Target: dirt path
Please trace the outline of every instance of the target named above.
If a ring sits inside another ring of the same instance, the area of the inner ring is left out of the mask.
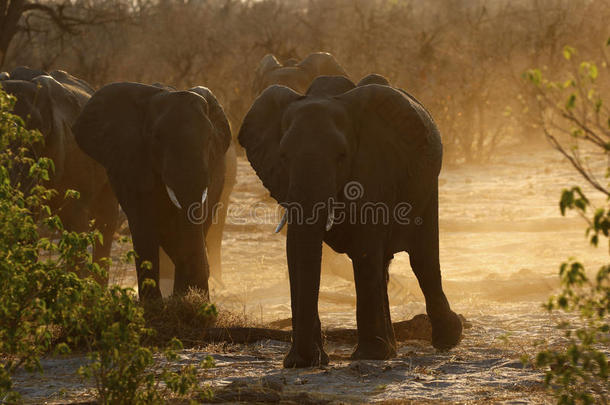
[[[281,360],[288,347],[285,343],[269,341],[247,346],[219,345],[184,352],[183,361],[191,362],[212,353],[217,367],[201,372],[206,382],[216,387],[232,384],[233,391],[249,395],[259,387],[267,387],[267,394],[303,402],[318,398],[355,402],[396,400],[478,402],[496,401],[509,403],[550,402],[541,386],[542,374],[522,367],[519,358],[525,352],[533,353],[532,345],[535,340],[558,335],[540,305],[556,287],[558,265],[575,254],[592,270],[607,261],[607,251],[589,247],[584,236],[584,224],[577,218],[559,216],[558,203],[561,189],[581,183],[570,167],[552,150],[540,149],[527,152],[510,152],[488,165],[445,168],[440,179],[441,261],[445,288],[452,306],[472,323],[459,347],[447,353],[437,353],[426,342],[408,342],[401,344],[398,358],[384,362],[352,362],[347,359],[352,348],[344,346],[329,346],[332,366],[310,370],[282,370]],[[227,230],[224,237],[223,266],[224,290],[213,284],[212,299],[223,308],[247,315],[261,324],[290,316],[289,292],[284,253],[284,236],[273,233],[277,218],[276,207],[245,160],[240,159]],[[87,398],[84,394],[89,388],[70,375],[84,359],[75,357],[64,359],[47,359],[42,363],[47,371],[42,377],[25,374],[17,375],[17,386],[30,403],[51,399],[56,402]],[[319,313],[324,327],[355,327],[355,296],[348,263],[343,257],[324,257],[328,270],[323,273]],[[393,321],[401,321],[424,312],[423,297],[412,274],[406,254],[399,254],[391,265],[390,300]],[[128,284],[135,282],[132,269],[117,268],[116,279]],[[263,222],[251,214],[253,205],[269,215]],[[314,393],[311,398],[297,397],[299,392]]]

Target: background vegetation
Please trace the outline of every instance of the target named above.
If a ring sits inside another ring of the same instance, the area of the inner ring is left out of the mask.
[[[270,52],[283,61],[291,57],[302,58],[311,52],[324,50],[334,54],[355,81],[372,72],[383,74],[394,84],[411,92],[431,110],[443,133],[447,163],[486,160],[500,145],[542,139],[530,130],[536,119],[528,107],[533,95],[521,79],[522,72],[531,67],[538,67],[551,74],[561,68],[563,45],[571,45],[584,55],[599,55],[610,32],[610,0],[432,0],[423,2],[412,0],[140,0],[60,0],[43,3],[48,9],[32,8],[24,12],[4,59],[4,70],[22,64],[45,69],[62,68],[98,86],[115,81],[163,82],[179,87],[206,85],[214,91],[229,113],[234,129],[239,128],[240,120],[252,101],[251,87],[254,71],[262,56]]]
[[[577,186],[563,190],[559,204],[562,215],[569,211],[576,211],[587,223],[586,235],[592,245],[610,248],[610,188],[608,181],[610,174],[610,109],[607,104],[610,68],[608,61],[610,42],[610,37],[605,43],[607,51],[602,51],[599,59],[584,59],[574,47],[564,46],[561,74],[547,74],[538,69],[530,69],[523,75],[534,89],[537,103],[532,106],[539,118],[539,124],[551,145],[567,159],[581,176],[589,191]],[[560,404],[593,403],[607,404],[610,391],[610,366],[608,359],[610,340],[610,264],[605,264],[595,272],[586,270],[582,263],[573,258],[560,265],[561,290],[558,295],[551,297],[546,305],[547,310],[564,315],[557,325],[563,336],[561,343],[545,348],[530,362],[546,371],[545,385],[553,391]],[[602,203],[595,205],[590,194],[602,195]]]

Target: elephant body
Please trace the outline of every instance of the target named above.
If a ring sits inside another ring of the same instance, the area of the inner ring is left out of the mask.
[[[300,367],[329,363],[323,348],[317,303],[319,290],[322,243],[326,243],[338,252],[347,254],[352,261],[357,295],[358,344],[352,356],[359,359],[385,359],[396,355],[396,345],[390,317],[387,289],[389,263],[396,252],[407,251],[424,295],[433,330],[433,345],[442,350],[457,344],[461,336],[461,321],[451,309],[442,289],[438,246],[438,176],[441,167],[442,147],[440,136],[432,118],[419,102],[402,90],[393,88],[376,77],[368,77],[357,87],[345,77],[317,77],[304,96],[283,86],[270,86],[255,102],[245,118],[239,133],[239,141],[246,150],[249,161],[273,197],[286,208],[287,236],[287,258],[290,280],[293,327],[293,344],[284,361],[284,367]]]
[[[6,74],[6,80],[1,80],[0,84],[5,91],[16,96],[15,113],[22,117],[28,128],[40,130],[44,138],[44,145],[35,145],[33,153],[37,156],[48,157],[54,161],[55,171],[50,177],[49,187],[58,191],[57,195],[50,203],[51,209],[59,215],[66,229],[73,231],[83,232],[89,230],[89,220],[95,220],[95,227],[99,229],[103,237],[103,243],[95,246],[93,254],[95,260],[109,256],[114,232],[117,225],[118,215],[118,203],[114,195],[103,167],[84,153],[77,145],[71,128],[86,103],[93,93],[93,89],[85,82],[62,71],[45,72],[22,67]],[[65,192],[71,189],[77,190],[80,194],[80,199],[64,201]],[[99,279],[103,284],[107,281]]]
[[[225,173],[222,191],[218,202],[218,206],[214,214],[214,218],[206,232],[205,239],[207,253],[209,265],[210,276],[223,286],[222,277],[222,263],[221,259],[222,245],[222,239],[229,203],[229,198],[235,184],[236,184],[237,166],[237,152],[232,139],[224,157]],[[175,270],[173,265],[170,260],[166,260],[166,256],[165,252],[161,252],[160,279],[173,279],[175,274]],[[152,86],[164,89],[170,91],[176,91],[176,88],[160,83],[153,83]],[[204,89],[203,87],[195,87],[193,91]],[[200,94],[205,97],[205,90]]]
[[[213,221],[218,202],[221,198],[225,174],[225,156],[231,140],[230,129],[223,110],[212,93],[207,88],[197,87],[187,91],[177,91],[135,83],[114,83],[101,88],[88,102],[74,127],[75,136],[80,147],[105,168],[112,186],[127,217],[137,257],[136,265],[140,298],[159,298],[161,294],[159,286],[159,251],[163,248],[175,266],[174,293],[183,293],[190,287],[196,287],[208,293],[209,268],[204,238]],[[144,282],[148,279],[154,280],[154,286]]]
[[[331,54],[324,52],[317,52],[309,55],[301,62],[291,59],[287,61],[282,65],[273,55],[267,54],[260,62],[255,74],[253,89],[255,96],[259,94],[267,87],[273,85],[283,85],[292,89],[298,92],[304,93],[315,78],[319,76],[327,75],[348,76],[345,71]]]
[[[309,55],[301,62],[295,59],[290,59],[281,64],[272,54],[267,54],[260,62],[255,74],[253,89],[256,97],[266,88],[272,85],[283,85],[301,93],[305,93],[313,81],[320,76],[340,76],[349,77],[346,72],[331,54],[324,52],[317,52]],[[323,248],[323,260],[322,267],[323,271],[348,280],[353,279],[350,260],[343,255],[337,254],[324,243]]]

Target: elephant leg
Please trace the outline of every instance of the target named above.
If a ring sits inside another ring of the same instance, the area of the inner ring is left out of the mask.
[[[222,279],[221,258],[222,236],[227,211],[226,207],[222,206],[218,208],[216,220],[210,227],[205,238],[209,263],[210,275],[222,286],[224,286]]]
[[[136,267],[139,293],[140,299],[146,300],[159,299],[162,297],[159,285],[159,237],[154,220],[156,214],[146,198],[142,198],[142,203],[134,210],[127,211],[129,223],[134,249],[137,255],[136,260]],[[145,284],[145,280],[151,280],[156,284],[153,286]],[[144,262],[150,262],[150,268],[144,266]]]
[[[390,341],[394,341],[394,348],[396,348],[395,337],[392,323],[391,318],[389,300],[388,292],[387,287],[389,283],[389,267],[391,262],[393,258],[393,255],[390,255],[384,259],[383,270],[385,284],[383,289],[384,293],[384,314],[386,327],[386,331],[389,337],[390,337]]]
[[[222,249],[222,238],[228,210],[229,206],[230,195],[235,184],[237,165],[235,146],[231,143],[225,154],[225,169],[223,186],[215,213],[215,218],[206,235],[206,243],[210,270],[210,274],[220,285],[224,287],[222,280],[222,263],[221,259]]]
[[[430,318],[432,326],[432,345],[439,350],[447,350],[455,346],[461,338],[462,326],[460,319],[451,309],[442,288],[439,255],[438,210],[438,196],[435,192],[422,216],[422,224],[415,229],[415,233],[410,244],[409,253],[411,266],[418,280],[421,289],[425,297],[427,313]]]
[[[318,301],[321,271],[321,239],[307,234],[307,231],[300,230],[296,231],[289,226],[287,237],[287,254],[290,282],[293,333],[292,338],[292,346],[283,363],[285,368],[306,367],[328,364],[328,356],[324,351],[318,309]]]
[[[119,210],[119,205],[108,182],[104,187],[98,198],[98,202],[92,207],[92,216],[95,220],[96,227],[101,232],[103,239],[103,243],[96,243],[93,252],[93,261],[100,264],[102,258],[110,257],[111,249],[116,228],[118,226]],[[97,276],[95,277],[99,284],[105,287],[108,283],[108,273],[105,277]],[[105,269],[109,272],[109,267]]]
[[[381,248],[377,248],[376,250],[367,254],[352,258],[353,263],[357,297],[357,314],[358,344],[352,355],[352,359],[388,359],[396,356],[396,344],[390,318],[387,291],[387,270],[390,260],[384,259]]]
[[[298,310],[298,291],[297,287],[298,283],[297,268],[298,264],[296,260],[295,255],[290,253],[290,250],[287,250],[288,268],[291,300],[292,322],[292,328],[293,332],[297,330],[297,324],[296,322]],[[317,305],[316,305],[314,325],[313,336],[314,343],[317,345],[319,353],[320,365],[329,365],[329,358],[323,347],[323,340],[321,330],[321,324]],[[293,337],[293,342],[284,362],[284,367],[294,367],[290,362],[296,362],[296,347]]]
[[[203,229],[202,225],[197,225],[187,224],[180,231],[180,236],[174,235],[168,235],[168,238],[176,238],[175,243],[165,243],[163,247],[171,258],[175,265],[174,286],[173,293],[177,295],[185,294],[191,287],[196,288],[202,291],[209,297],[209,287],[208,283],[209,273],[209,267],[205,247]]]
[[[162,293],[164,297],[172,295],[175,276],[175,268],[174,264],[169,256],[165,250],[160,246],[159,253],[159,262],[160,286]]]

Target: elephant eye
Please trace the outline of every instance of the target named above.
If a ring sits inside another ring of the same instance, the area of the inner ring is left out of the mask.
[[[346,153],[344,152],[340,152],[337,158],[337,160],[340,164],[341,163],[345,160],[346,156]]]

